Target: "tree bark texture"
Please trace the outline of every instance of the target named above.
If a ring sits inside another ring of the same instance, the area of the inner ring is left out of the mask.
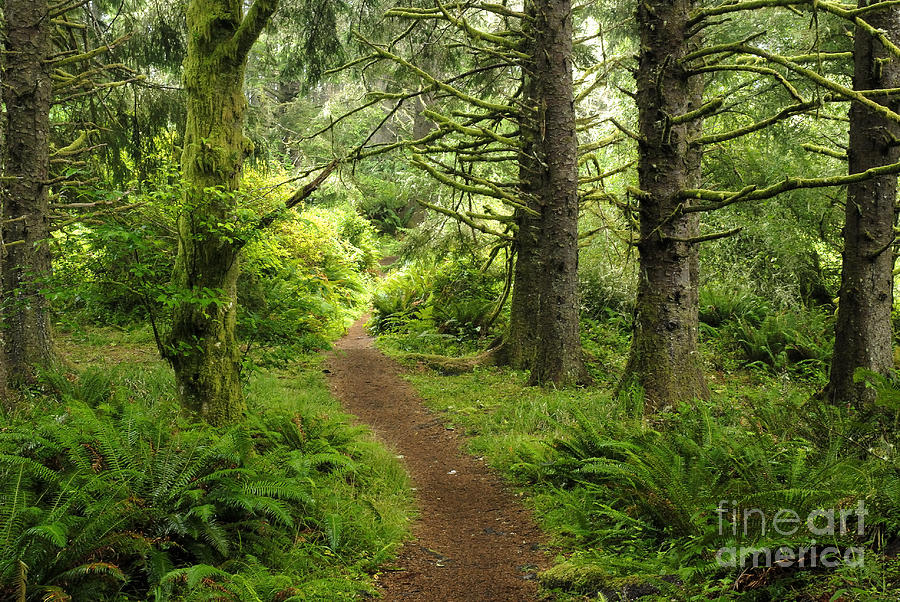
[[[41,289],[51,274],[51,257],[49,247],[49,117],[52,94],[52,86],[47,59],[51,54],[50,25],[47,0],[17,0],[7,2],[4,8],[6,48],[2,87],[2,99],[6,107],[3,186],[2,265],[2,327],[6,368],[12,384],[33,381],[36,367],[47,363],[51,356],[51,342],[47,301]]]
[[[845,216],[842,278],[836,327],[836,338],[827,395],[831,401],[859,406],[874,401],[874,390],[853,382],[854,372],[861,367],[887,376],[893,369],[891,311],[893,302],[894,226],[896,219],[897,175],[885,175],[848,186]],[[853,174],[875,167],[897,162],[900,157],[900,125],[854,102],[850,109],[849,173]],[[874,36],[857,26],[854,45],[854,90],[900,87],[900,61],[891,55]],[[865,14],[865,20],[895,43],[900,42],[900,9],[890,7]],[[900,98],[876,96],[878,100],[895,111],[900,110]],[[866,0],[859,0],[860,8],[872,3]]]
[[[502,345],[493,355],[496,362],[531,371],[530,383],[567,385],[585,381],[587,377],[583,362],[579,328],[578,266],[578,194],[577,148],[572,71],[573,28],[570,1],[529,0],[526,4],[525,34],[528,58],[523,63],[523,116],[520,123],[522,146],[518,160],[523,199],[530,211],[518,210],[515,249],[514,285],[511,297],[509,329]]]
[[[578,177],[576,128],[572,71],[573,30],[571,0],[533,0],[534,26],[529,36],[534,40],[526,67],[524,92],[526,117],[522,130],[525,146],[520,160],[522,181],[526,183],[525,195],[531,199],[530,205],[540,213],[537,223],[536,265],[540,288],[538,299],[539,310],[534,326],[536,345],[530,380],[532,384],[570,384],[585,381],[586,373],[583,363],[579,324],[578,264]]]
[[[240,245],[233,230],[238,188],[244,159],[251,149],[251,143],[242,131],[246,102],[243,92],[244,71],[248,52],[277,5],[275,0],[256,0],[244,17],[240,0],[191,0],[187,10],[188,46],[184,67],[184,82],[188,107],[182,167],[185,189],[184,206],[178,222],[179,244],[172,282],[185,298],[176,304],[169,342],[169,359],[174,369],[179,396],[183,404],[212,424],[219,425],[239,420],[244,416],[245,406],[239,378],[239,352],[235,333],[237,308],[236,295]]]
[[[640,239],[638,246],[640,258],[639,280],[632,345],[622,386],[641,385],[645,396],[645,411],[652,412],[679,402],[709,396],[698,351],[698,299],[699,257],[697,245],[688,241],[699,234],[698,213],[681,213],[684,201],[678,196],[683,189],[698,187],[701,177],[701,151],[689,141],[699,135],[702,125],[699,119],[680,122],[677,118],[697,109],[702,105],[703,82],[699,76],[689,76],[678,62],[691,48],[692,41],[687,34],[687,23],[693,4],[691,0],[639,2],[637,17],[640,30],[639,66],[636,73],[639,132]]]

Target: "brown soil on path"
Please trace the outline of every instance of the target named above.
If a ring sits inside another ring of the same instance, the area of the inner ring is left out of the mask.
[[[383,442],[403,457],[415,487],[420,516],[413,528],[414,538],[402,547],[395,565],[399,570],[386,572],[379,581],[385,600],[420,601],[482,601],[513,602],[536,599],[535,572],[547,563],[540,549],[542,534],[532,521],[529,513],[481,461],[460,451],[461,438],[446,428],[441,417],[427,410],[413,388],[400,377],[401,367],[374,347],[372,338],[366,335],[363,318],[351,327],[347,335],[337,343],[328,358],[331,390],[347,410],[369,425]]]

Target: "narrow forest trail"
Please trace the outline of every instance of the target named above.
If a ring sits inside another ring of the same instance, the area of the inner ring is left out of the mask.
[[[378,351],[364,329],[365,317],[353,325],[327,357],[331,390],[348,411],[370,426],[381,440],[402,457],[415,488],[420,515],[413,528],[414,538],[404,545],[395,564],[398,570],[386,572],[379,582],[385,600],[446,601],[482,601],[513,602],[534,599],[538,593],[534,574],[547,563],[540,549],[542,535],[527,511],[483,462],[461,451],[462,438],[445,428],[442,418],[429,411],[409,384],[401,379],[401,366]]]

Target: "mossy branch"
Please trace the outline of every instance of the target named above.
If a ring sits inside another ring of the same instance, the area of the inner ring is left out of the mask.
[[[696,199],[714,202],[710,204],[687,207],[681,210],[685,213],[709,211],[716,210],[739,201],[752,201],[768,199],[791,190],[842,186],[884,175],[890,175],[900,173],[900,162],[871,168],[854,174],[819,178],[788,178],[778,183],[763,189],[756,189],[745,195],[736,194],[732,192],[700,189],[689,189],[681,192],[680,197],[686,199]]]
[[[742,11],[751,11],[769,7],[787,7],[793,5],[805,4],[808,0],[749,0],[742,2],[735,2],[706,8],[696,11],[688,22],[689,27],[694,25],[710,17],[717,16]]]
[[[467,211],[465,215],[472,219],[478,219],[488,221],[495,221],[505,223],[514,223],[517,219],[511,215],[504,215],[489,213],[480,213],[471,211]]]
[[[716,64],[714,65],[706,65],[690,69],[689,74],[698,74],[710,72],[729,71],[736,71],[756,73],[769,76],[777,80],[794,99],[799,103],[806,102],[800,94],[792,84],[780,73],[772,68],[756,65],[724,64]]]
[[[376,54],[401,66],[413,73],[428,83],[436,87],[441,91],[449,94],[465,102],[481,108],[506,114],[514,114],[516,111],[514,107],[484,101],[465,93],[449,84],[436,78],[426,71],[414,65],[396,54],[389,51],[385,48],[370,41],[356,31],[356,37],[360,42],[373,49]]]
[[[682,243],[693,244],[698,244],[704,242],[730,237],[739,234],[743,229],[743,227],[738,227],[730,230],[693,237],[686,238],[663,235],[664,239]]]
[[[863,7],[859,7],[854,9],[848,9],[848,13],[853,16],[859,16],[869,12],[884,10],[891,7],[900,6],[900,0],[885,0],[880,2],[876,2]]]
[[[710,144],[719,143],[737,138],[765,128],[792,115],[802,113],[818,106],[819,102],[811,101],[786,107],[773,116],[741,128],[719,134],[711,134],[698,138],[692,142],[699,144]]]
[[[839,5],[831,2],[816,0],[813,5],[821,8],[830,13],[850,21],[873,37],[877,39],[886,50],[897,59],[900,59],[900,48],[889,39],[882,30],[874,27],[858,15],[864,14],[857,11],[859,9],[847,9]],[[866,11],[875,10],[881,10],[881,7],[874,5],[864,7]],[[887,9],[887,3],[882,3],[886,6],[882,7]]]
[[[715,112],[721,107],[724,102],[723,98],[719,97],[713,99],[694,110],[684,114],[673,117],[670,122],[671,127],[697,120]]]
[[[411,161],[416,166],[427,172],[432,178],[445,185],[464,193],[480,195],[498,199],[502,202],[535,216],[540,214],[528,207],[519,199],[493,184],[480,179],[481,185],[465,184],[441,172],[433,166],[428,164],[420,154],[414,154]]]
[[[436,123],[443,125],[452,130],[465,135],[475,137],[486,138],[502,144],[511,148],[516,149],[521,147],[521,141],[498,134],[489,129],[481,127],[468,127],[458,123],[447,117],[433,111],[426,109],[421,113]]]
[[[525,13],[514,10],[505,5],[493,3],[483,3],[459,2],[457,3],[449,3],[442,6],[446,9],[463,9],[476,8],[483,11],[518,19],[527,19],[529,18]],[[410,15],[410,18],[440,17],[440,8],[402,7],[396,7],[391,9],[390,13],[401,12],[405,14],[400,16]]]
[[[245,60],[249,52],[278,6],[278,0],[255,0],[243,18],[231,41],[231,48],[234,58],[240,62]]]
[[[86,52],[74,55],[70,55],[60,58],[50,59],[46,61],[57,68],[73,63],[90,60],[102,54],[109,52],[119,45],[131,38],[133,34],[129,33],[118,38],[109,44],[97,47]]]
[[[508,241],[513,241],[514,237],[508,234],[494,230],[488,227],[478,223],[464,215],[452,210],[435,205],[416,198],[416,202],[421,206],[460,221],[473,229]]]
[[[842,160],[848,160],[848,155],[846,151],[838,150],[833,149],[809,143],[803,143],[801,146],[804,150]]]
[[[653,199],[652,195],[648,192],[642,190],[630,185],[626,186],[626,192],[632,197],[641,201],[648,201]]]
[[[796,63],[811,62],[816,62],[845,60],[852,59],[852,52],[829,52],[811,53],[786,57],[789,60]]]
[[[53,24],[57,26],[71,29],[86,30],[87,26],[83,23],[74,22],[68,21],[64,19],[58,18],[54,18],[50,20]]]
[[[580,158],[579,162],[586,160],[590,155],[590,153],[620,142],[624,139],[622,135],[618,134],[614,134],[593,142],[582,145],[579,145],[578,153]]]
[[[267,228],[293,208],[313,194],[323,184],[339,165],[341,160],[335,159],[324,167],[314,179],[292,193],[283,206],[268,213],[260,218],[250,229],[246,235],[235,241],[236,248],[240,249],[250,241],[253,235]]]
[[[590,176],[579,178],[579,184],[591,184],[605,179],[626,171],[635,165],[636,161],[631,161],[621,166],[614,168],[595,176]]]
[[[889,108],[870,99],[865,95],[825,77],[816,71],[804,67],[791,61],[784,57],[744,43],[735,43],[712,46],[695,52],[690,55],[692,61],[705,56],[723,53],[741,53],[756,56],[772,63],[780,65],[807,78],[811,81],[836,94],[847,99],[860,103],[883,117],[900,124],[900,115]]]
[[[494,34],[480,30],[470,25],[464,17],[456,18],[452,16],[443,4],[439,0],[435,0],[437,7],[444,19],[450,23],[455,27],[465,32],[468,37],[494,44],[512,51],[520,58],[527,58],[527,55],[519,51],[519,45],[518,41],[508,39],[505,36]]]
[[[610,118],[609,121],[621,132],[630,138],[634,140],[640,142],[644,139],[638,134],[621,124],[614,118]]]
[[[69,145],[50,154],[51,158],[72,156],[81,152],[85,148],[85,144],[87,140],[88,132],[83,130],[80,135]]]
[[[83,0],[65,1],[53,4],[48,7],[48,13],[47,17],[50,19],[54,19],[59,17],[70,11],[88,4],[89,0]]]

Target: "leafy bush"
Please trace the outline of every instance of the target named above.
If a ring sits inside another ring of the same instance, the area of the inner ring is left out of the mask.
[[[174,263],[176,245],[174,217],[165,207],[168,202],[173,205],[179,191],[173,187],[160,190],[148,197],[144,206],[104,222],[77,225],[67,233],[55,235],[57,253],[54,259],[54,271],[51,281],[47,283],[47,293],[59,318],[72,322],[80,319],[103,325],[123,325],[146,320],[150,311],[162,314],[159,298],[169,293],[168,286]]]
[[[0,423],[0,483],[4,484],[0,512],[0,595],[3,599],[152,600],[200,600],[223,595],[231,599],[306,600],[316,591],[354,591],[366,587],[341,576],[349,569],[359,572],[372,568],[392,550],[403,530],[403,518],[383,519],[369,498],[403,496],[402,470],[388,467],[387,453],[360,439],[361,431],[338,418],[322,418],[313,407],[288,406],[252,414],[245,426],[219,430],[184,421],[172,399],[172,385],[161,371],[123,374],[118,380],[94,369],[73,382],[61,375],[48,375],[47,384],[58,389],[59,401],[47,399],[21,415],[3,417]],[[267,406],[289,397],[269,384],[265,390]],[[321,384],[314,388],[320,409],[325,402]],[[319,580],[335,581],[327,589]]]
[[[462,338],[475,338],[487,334],[490,319],[494,309],[499,292],[499,282],[494,274],[484,272],[470,261],[465,263],[455,261],[446,263],[438,271],[433,282],[430,302],[433,308],[432,319],[438,332],[453,334]]]
[[[814,440],[788,407],[769,407],[749,417],[744,409],[723,411],[710,405],[686,406],[661,418],[659,431],[634,420],[600,425],[578,413],[553,444],[553,454],[538,467],[530,464],[531,479],[560,488],[561,499],[571,499],[570,517],[581,516],[577,532],[588,547],[600,546],[608,553],[618,549],[631,564],[622,563],[623,558],[593,558],[594,566],[608,574],[646,574],[645,556],[662,560],[655,575],[676,574],[687,589],[717,584],[719,578],[741,590],[768,570],[753,568],[751,557],[735,557],[735,566],[720,564],[717,550],[775,551],[783,547],[795,551],[816,545],[817,536],[805,528],[786,536],[773,529],[771,519],[780,511],[792,511],[804,519],[820,508],[848,511],[852,530],[827,536],[828,542],[842,550],[899,533],[895,512],[889,505],[897,491],[898,465],[868,459],[847,446],[847,439]],[[859,502],[866,504],[865,533],[857,534]],[[848,426],[848,416],[832,416]]]
[[[744,363],[779,370],[797,367],[819,378],[823,377],[833,349],[833,316],[827,309],[815,307],[809,308],[802,306],[777,309],[767,300],[740,286],[721,283],[712,283],[701,288],[699,294],[699,315],[703,332],[726,342],[728,347],[736,348]]]
[[[475,341],[488,335],[492,326],[491,322],[502,285],[496,273],[484,271],[469,257],[452,257],[436,265],[425,262],[414,263],[384,279],[374,297],[374,310],[370,328],[376,333],[405,333],[433,339],[451,339],[457,341]]]
[[[699,317],[701,322],[713,327],[720,327],[726,322],[739,320],[749,324],[758,325],[772,310],[771,306],[765,300],[746,289],[715,283],[699,288]]]
[[[273,230],[271,235],[254,240],[245,250],[244,270],[239,281],[239,333],[248,343],[249,347],[261,347],[261,357],[264,362],[282,361],[294,354],[328,347],[328,340],[336,338],[367,301],[369,272],[378,266],[373,227],[349,208],[323,210],[317,208],[283,219]]]
[[[373,177],[360,177],[358,184],[362,196],[357,202],[357,206],[360,212],[377,227],[380,232],[393,235],[407,224],[410,214],[408,210],[409,202],[404,188],[398,183]]]
[[[381,282],[373,297],[373,312],[369,327],[375,334],[382,334],[401,331],[414,320],[421,318],[432,287],[432,276],[428,268],[418,269],[416,265],[405,270],[392,273]]]
[[[791,363],[795,364],[806,363],[824,369],[831,357],[833,348],[832,321],[830,315],[823,310],[801,308],[768,315],[758,324],[742,319],[731,324],[730,333],[748,363],[759,363],[777,369],[783,369]]]
[[[255,361],[265,363],[278,362],[295,353],[326,347],[367,302],[369,275],[379,268],[375,227],[348,205],[313,207],[287,213],[263,233],[251,230],[259,215],[277,210],[281,197],[270,194],[276,183],[288,176],[279,165],[246,170],[241,209],[226,226],[249,240],[242,253],[242,274],[239,283],[239,333]],[[182,194],[179,183],[159,187],[137,200],[144,204],[135,210],[103,222],[77,225],[70,235],[57,235],[58,249],[54,282],[48,283],[48,291],[60,318],[72,326],[85,319],[93,323],[122,325],[154,319],[164,333],[172,304],[185,295],[170,284],[176,248],[174,208]],[[269,191],[254,196],[250,191]]]
[[[636,280],[628,273],[627,264],[624,269],[618,265],[611,265],[607,258],[599,257],[588,248],[584,251],[579,270],[582,317],[594,320],[604,320],[617,315],[630,315],[633,310],[636,291]]]
[[[900,537],[900,467],[894,423],[900,392],[889,378],[871,381],[881,392],[878,412],[864,412],[810,400],[811,388],[762,371],[723,383],[711,379],[713,401],[681,405],[674,411],[644,419],[641,391],[625,391],[613,398],[606,389],[551,390],[525,386],[525,374],[490,367],[450,377],[427,372],[410,375],[410,380],[432,408],[470,436],[469,448],[522,486],[541,523],[567,552],[561,565],[540,576],[544,586],[594,598],[600,593],[608,599],[635,599],[629,592],[643,592],[655,600],[831,600],[894,600],[900,583],[900,569],[893,555]],[[757,549],[803,546],[817,539],[820,551],[828,545],[865,547],[865,566],[809,570],[809,563],[792,567],[719,566],[716,551],[733,546]],[[771,526],[776,511],[793,508],[801,516],[817,508],[848,510],[852,533],[821,538],[804,529],[791,536],[778,534]],[[764,511],[769,521],[764,534],[757,512],[750,512],[745,537],[742,512],[736,522],[730,514],[734,509]],[[856,535],[858,501],[865,501],[865,533]]]

